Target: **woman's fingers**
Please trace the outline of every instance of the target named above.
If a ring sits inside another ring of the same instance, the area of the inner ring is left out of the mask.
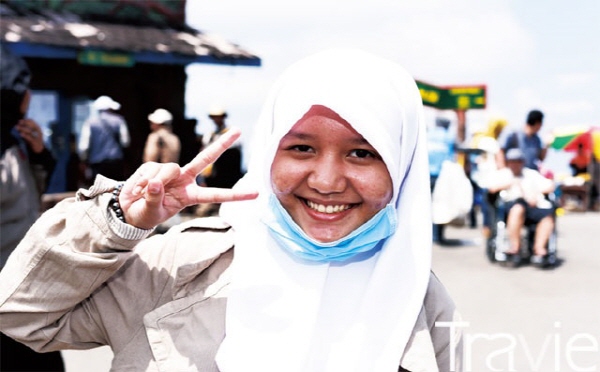
[[[194,204],[207,203],[221,203],[225,202],[249,200],[254,199],[258,196],[258,192],[254,191],[246,191],[234,189],[215,188],[205,187],[197,187],[193,195],[190,195],[190,199],[196,203]]]
[[[149,163],[143,163],[127,181],[124,186],[123,191],[129,192],[134,195],[138,195],[141,194],[148,184],[149,180],[153,178],[157,174],[160,169],[160,164],[148,162]]]
[[[174,163],[163,163],[160,167],[152,179],[155,180],[161,181],[164,185],[168,185],[170,182],[179,178],[181,174],[181,169],[178,164]]]
[[[164,195],[164,185],[158,178],[153,178],[148,182],[144,196],[145,201],[149,207],[153,208],[154,207],[159,207],[162,203]]]
[[[162,203],[165,192],[168,192],[171,181],[178,180],[180,174],[180,167],[174,163],[166,163],[161,165],[154,176],[148,180],[144,196],[149,207],[159,207]]]
[[[174,163],[167,163],[163,164],[152,162],[143,163],[138,169],[130,178],[126,186],[127,189],[131,188],[133,194],[138,194],[144,190],[148,184],[149,181],[154,179],[161,182],[165,185],[176,179],[180,176],[180,167]]]
[[[231,146],[239,137],[241,133],[238,128],[231,128],[217,139],[216,141],[209,145],[206,149],[202,151],[189,163],[182,168],[183,173],[188,173],[194,176],[198,174],[209,165],[215,162],[217,158]]]

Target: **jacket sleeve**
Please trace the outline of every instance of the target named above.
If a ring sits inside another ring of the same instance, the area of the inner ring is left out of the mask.
[[[454,304],[446,290],[437,277],[431,272],[429,284],[421,311],[417,319],[412,333],[403,355],[399,371],[422,372],[462,372],[462,345],[462,328],[466,325],[461,320]]]
[[[42,215],[31,228],[13,253],[0,273],[0,331],[38,351],[49,351],[68,348],[85,349],[109,343],[94,296],[99,290],[134,254],[133,248],[147,236],[150,231],[142,230],[111,220],[111,213],[107,207],[114,181],[101,177],[89,191],[79,193],[77,197],[65,200]],[[123,224],[120,228],[115,228],[117,223]]]
[[[466,323],[463,322],[452,299],[443,285],[432,272],[428,289],[425,300],[424,307],[438,366],[439,372],[452,371],[462,371],[463,344],[462,335],[462,331]]]

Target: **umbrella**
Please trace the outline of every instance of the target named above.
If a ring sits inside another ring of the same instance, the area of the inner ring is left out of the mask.
[[[582,145],[584,149],[591,151],[596,159],[600,161],[600,127],[596,126],[568,126],[555,129],[553,132],[553,140],[549,147],[559,150],[570,151],[577,151],[579,145]]]

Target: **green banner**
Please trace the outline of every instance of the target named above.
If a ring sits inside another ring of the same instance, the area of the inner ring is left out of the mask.
[[[86,50],[78,53],[78,62],[85,65],[104,66],[130,67],[134,65],[135,62],[133,57],[129,54],[125,53],[115,53],[93,50]]]
[[[424,105],[444,110],[445,109],[461,110],[474,109],[482,109],[486,107],[486,85],[466,86],[440,87],[419,81],[417,83]]]

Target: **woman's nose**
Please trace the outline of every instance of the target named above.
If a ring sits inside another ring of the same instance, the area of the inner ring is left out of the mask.
[[[308,179],[308,186],[313,189],[322,194],[339,193],[345,190],[347,183],[347,179],[345,173],[344,165],[340,162],[328,157],[323,157],[316,162],[310,172]]]

